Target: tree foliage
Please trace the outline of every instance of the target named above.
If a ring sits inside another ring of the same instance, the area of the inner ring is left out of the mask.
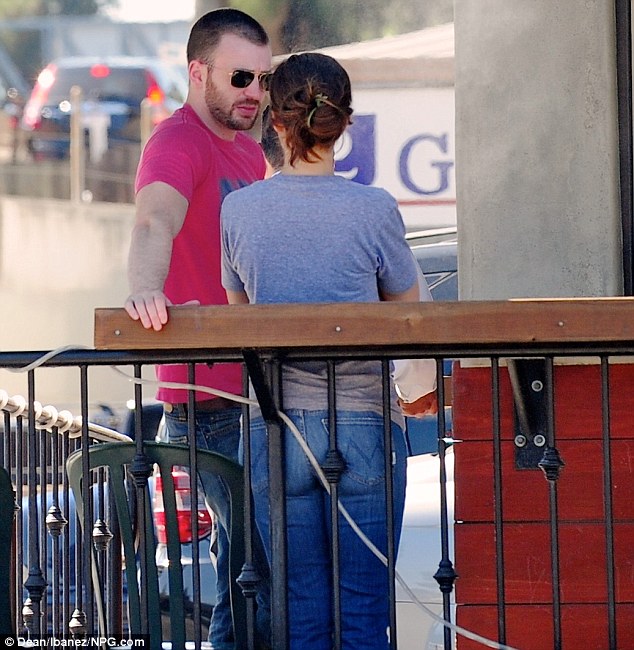
[[[425,2],[418,0],[232,0],[231,5],[253,15],[266,27],[272,39],[276,53],[304,50],[364,40],[416,30],[453,20],[453,0],[429,0]]]
[[[29,16],[56,15],[92,15],[97,13],[103,8],[109,6],[116,6],[119,0],[0,0],[0,19],[5,19]]]

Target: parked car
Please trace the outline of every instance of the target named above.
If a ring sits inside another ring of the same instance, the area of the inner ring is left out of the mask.
[[[187,79],[181,67],[164,63],[159,58],[145,57],[67,57],[50,62],[39,75],[24,109],[21,125],[26,132],[27,147],[35,159],[62,159],[69,155],[71,102],[70,95],[73,85],[82,89],[82,117],[86,132],[106,128],[109,144],[140,142],[141,134],[140,124],[141,102],[146,98],[152,108],[152,119],[156,124],[184,103],[187,92]]]
[[[424,274],[435,301],[452,300],[458,300],[457,249],[457,229],[454,225],[449,227],[407,232],[406,237],[412,251]]]

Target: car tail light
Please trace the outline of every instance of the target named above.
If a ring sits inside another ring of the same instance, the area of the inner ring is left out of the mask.
[[[39,75],[31,95],[25,106],[23,118],[23,124],[28,129],[36,129],[40,126],[41,120],[41,111],[47,100],[49,91],[55,80],[57,68],[54,64],[49,64]]]
[[[91,66],[90,71],[91,76],[95,78],[107,78],[110,74],[110,69],[107,65],[103,64],[95,64]]]
[[[173,467],[172,474],[174,483],[179,535],[181,543],[191,542],[193,538],[192,529],[191,490],[189,473],[185,468]],[[157,536],[159,543],[166,543],[166,527],[162,488],[163,486],[162,478],[157,470],[155,474],[155,489],[153,499],[153,510]],[[198,538],[201,539],[210,534],[212,526],[212,518],[205,504],[202,488],[199,488],[197,513],[198,523]]]
[[[159,105],[163,103],[165,99],[164,93],[155,78],[150,72],[146,72],[147,88],[147,92],[146,96],[152,105]]]
[[[164,94],[162,90],[156,85],[149,88],[147,96],[152,104],[162,104],[164,100]]]

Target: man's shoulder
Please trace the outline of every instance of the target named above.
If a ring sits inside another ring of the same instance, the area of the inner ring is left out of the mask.
[[[169,138],[177,138],[180,140],[187,137],[196,141],[204,140],[203,134],[208,133],[206,128],[195,115],[186,105],[177,110],[155,127],[151,139],[156,138],[163,140]]]

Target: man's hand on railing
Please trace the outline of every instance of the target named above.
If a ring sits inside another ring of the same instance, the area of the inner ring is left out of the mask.
[[[406,402],[399,398],[398,402],[404,415],[410,417],[422,417],[428,415],[435,415],[438,411],[437,391],[433,391],[419,398],[412,402]]]
[[[124,305],[127,313],[134,320],[140,320],[144,328],[148,329],[152,328],[156,331],[160,331],[167,322],[168,318],[167,307],[172,304],[161,290],[149,290],[132,294],[128,297]]]
[[[140,320],[144,328],[148,329],[152,328],[156,331],[160,331],[168,320],[168,314],[167,307],[173,304],[161,290],[149,290],[136,293],[129,296],[124,305],[126,311],[133,320]],[[200,305],[200,301],[196,300],[192,300],[183,304],[188,305]]]

